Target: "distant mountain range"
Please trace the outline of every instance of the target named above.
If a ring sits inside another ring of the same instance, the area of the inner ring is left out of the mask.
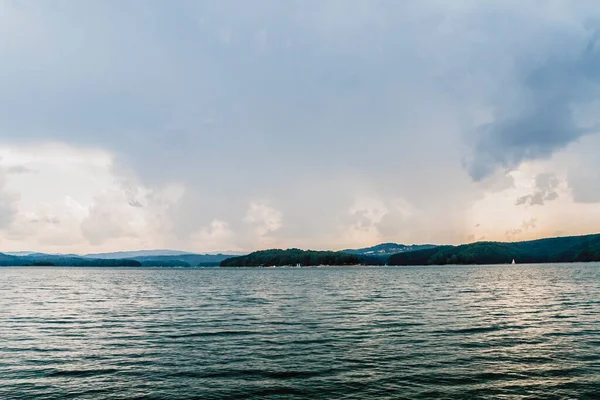
[[[336,252],[320,251],[308,251],[297,249],[281,250],[277,249],[255,252],[246,255],[242,253],[218,254],[199,254],[170,250],[149,250],[91,254],[81,256],[72,254],[48,254],[24,251],[8,253],[0,253],[0,266],[25,266],[29,265],[46,266],[160,266],[170,267],[225,266],[240,266],[246,264],[254,266],[287,265],[329,265],[333,263],[375,265],[433,265],[456,264],[503,264],[512,262],[525,263],[580,262],[600,261],[600,234],[593,235],[550,238],[530,241],[508,243],[502,242],[479,242],[457,246],[417,245],[407,245],[392,243],[385,243],[370,247],[357,249],[348,249]]]
[[[83,257],[90,258],[108,259],[117,258],[134,258],[139,257],[162,256],[178,256],[183,255],[196,254],[190,252],[174,250],[141,250],[137,251],[125,251],[117,252],[99,253],[95,253],[83,255]]]
[[[20,251],[16,252],[6,252],[2,253],[2,254],[10,256],[19,256],[17,257],[32,255],[30,254],[35,254],[35,252],[29,251]]]
[[[158,266],[181,267],[217,266],[224,260],[244,253],[233,252],[229,254],[197,254],[188,252],[172,250],[142,250],[140,251],[129,251],[80,255],[72,254],[50,254],[27,251],[0,253],[0,265],[25,266],[29,265],[50,266],[112,266],[116,265],[129,266]]]
[[[63,255],[54,255],[39,253],[29,253],[28,255],[18,256],[0,253],[0,266],[80,266],[84,267],[101,266],[115,266],[136,267],[143,266],[139,261],[128,259],[98,259],[75,256]]]

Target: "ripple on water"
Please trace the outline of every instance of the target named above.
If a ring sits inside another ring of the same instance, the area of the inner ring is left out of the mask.
[[[243,398],[247,399],[332,398],[356,399],[373,398],[406,399],[429,398],[551,398],[594,399],[600,391],[600,264],[544,265],[450,267],[273,269],[170,269],[0,268],[0,399],[18,399]]]

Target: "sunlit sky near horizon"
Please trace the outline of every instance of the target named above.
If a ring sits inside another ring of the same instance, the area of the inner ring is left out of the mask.
[[[482,240],[511,241],[599,232],[600,223],[600,9],[594,1],[397,1],[353,0],[153,1],[0,0],[0,252],[28,250],[62,253],[167,248],[201,252],[249,250],[276,247],[335,249],[370,246],[381,242],[454,244]]]

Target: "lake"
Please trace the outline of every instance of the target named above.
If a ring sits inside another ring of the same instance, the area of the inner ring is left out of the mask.
[[[321,398],[344,399],[461,399],[496,398],[591,399],[600,397],[600,263],[556,265],[243,269],[0,268],[0,399],[310,399]]]

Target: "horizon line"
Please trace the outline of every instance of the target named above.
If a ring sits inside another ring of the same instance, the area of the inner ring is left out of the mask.
[[[517,243],[559,238],[579,237],[599,235],[599,232],[576,235],[568,235],[546,236],[537,238],[518,241],[480,240],[455,244],[441,244],[427,243],[419,244],[415,243],[411,244],[405,244],[387,241],[378,243],[371,246],[355,247],[346,247],[339,249],[326,249],[322,250],[310,248],[305,248],[294,246],[261,248],[244,251],[239,250],[213,251],[206,252],[202,251],[195,251],[164,249],[119,250],[113,251],[95,252],[77,253],[79,252],[56,253],[46,253],[42,251],[22,250],[0,250],[0,254],[19,253],[28,253],[33,254],[37,253],[51,255],[72,255],[80,257],[118,253],[155,252],[171,252],[175,255],[236,255],[247,254],[258,251],[271,250],[283,250],[296,249],[318,251],[328,251],[341,252],[347,250],[361,250],[387,244],[409,247],[416,246],[458,246],[479,243]]]

